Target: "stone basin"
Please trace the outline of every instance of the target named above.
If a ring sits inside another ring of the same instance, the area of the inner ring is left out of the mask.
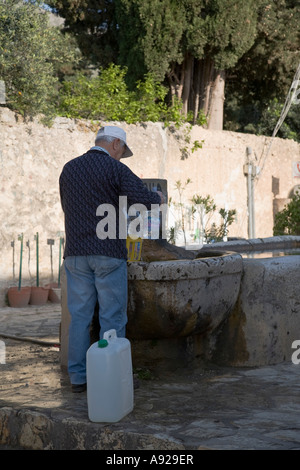
[[[216,330],[232,311],[238,297],[243,269],[242,257],[238,253],[212,251],[199,253],[196,259],[178,259],[174,260],[145,262],[146,261],[128,263],[128,314],[127,335],[129,339],[154,339],[186,337],[192,335],[199,335]]]
[[[182,366],[198,366],[213,363],[225,366],[241,366],[254,367],[286,361],[294,353],[292,344],[300,339],[299,314],[299,285],[300,281],[299,256],[284,256],[277,258],[243,259],[239,253],[245,251],[244,245],[248,244],[252,250],[261,244],[266,251],[270,243],[276,249],[300,247],[300,237],[286,236],[283,241],[276,238],[219,243],[196,252],[180,249],[167,243],[150,241],[144,244],[143,262],[128,263],[129,291],[127,335],[131,340],[134,368],[172,370]],[[67,363],[69,315],[67,306],[65,270],[62,268],[62,319],[60,332],[61,344],[61,364],[64,368]],[[91,331],[92,342],[99,338],[98,310]],[[224,247],[230,247],[231,253]],[[284,246],[277,246],[280,241]]]

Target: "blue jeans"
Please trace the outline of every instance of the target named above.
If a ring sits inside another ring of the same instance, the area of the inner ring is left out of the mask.
[[[67,279],[67,291],[68,307],[71,317],[69,333],[68,370],[72,385],[86,383],[86,353],[90,345],[90,325],[94,314],[95,306],[98,299],[99,307],[100,339],[107,330],[115,329],[118,337],[125,337],[127,318],[127,260],[97,255],[88,256],[68,256],[65,260],[65,268]]]

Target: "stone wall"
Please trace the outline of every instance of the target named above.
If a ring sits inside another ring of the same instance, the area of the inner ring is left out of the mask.
[[[63,166],[68,160],[81,154],[93,145],[97,126],[87,121],[78,121],[57,117],[51,127],[45,127],[37,120],[27,123],[6,108],[0,107],[0,203],[1,227],[0,280],[13,284],[12,276],[18,279],[20,247],[17,234],[24,233],[23,272],[24,282],[34,284],[36,273],[36,256],[34,236],[39,233],[39,253],[40,279],[48,279],[51,273],[50,248],[46,239],[54,239],[53,254],[54,279],[58,277],[59,237],[65,231],[59,197],[58,179]],[[193,194],[212,195],[218,207],[238,210],[236,221],[230,228],[229,237],[248,237],[247,216],[247,179],[244,174],[243,167],[246,161],[246,147],[251,147],[255,165],[262,165],[270,141],[267,137],[223,131],[213,131],[194,126],[190,135],[190,145],[183,139],[187,130],[166,129],[159,123],[145,123],[137,125],[121,124],[128,134],[128,142],[134,153],[133,158],[122,160],[141,178],[163,178],[168,180],[168,196],[179,203],[175,182],[179,180],[184,183],[188,177],[192,180],[183,193],[184,202],[188,205]],[[300,179],[293,176],[293,165],[300,161],[300,144],[291,141],[275,138],[259,178],[255,183],[255,237],[272,237],[274,211],[281,208]],[[182,150],[186,145],[189,150],[196,139],[204,145],[184,158]],[[15,241],[14,260],[14,270],[12,241]],[[193,233],[193,226],[188,236]]]

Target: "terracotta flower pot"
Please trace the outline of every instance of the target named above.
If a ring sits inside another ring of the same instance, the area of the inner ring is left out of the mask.
[[[49,300],[54,303],[61,303],[61,288],[51,288],[49,291]]]
[[[15,307],[19,308],[26,307],[29,303],[31,292],[31,287],[29,286],[27,287],[21,287],[20,291],[17,287],[10,287],[8,290],[8,298],[9,306],[11,307]]]
[[[35,286],[31,287],[30,304],[33,305],[42,305],[46,303],[47,303],[48,299],[49,292],[49,288],[41,287],[33,287]]]
[[[61,301],[61,289],[62,288],[58,287],[58,283],[53,283],[45,285],[46,288],[49,288],[49,293],[48,300],[52,302],[53,303],[60,303]]]

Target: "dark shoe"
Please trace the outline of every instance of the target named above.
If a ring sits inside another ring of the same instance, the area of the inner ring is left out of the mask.
[[[85,391],[86,391],[87,387],[87,384],[85,383],[83,384],[72,384],[72,392],[75,393],[81,393]]]

